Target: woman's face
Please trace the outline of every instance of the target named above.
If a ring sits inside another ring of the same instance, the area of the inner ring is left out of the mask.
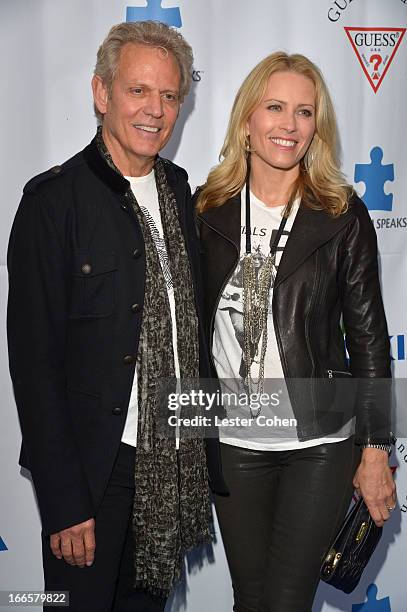
[[[252,152],[252,161],[258,169],[266,170],[272,168],[283,170],[290,170],[298,167],[310,144],[315,132],[315,86],[309,78],[294,72],[286,71],[274,73],[270,76],[264,97],[247,122],[247,132],[250,137],[250,144]]]

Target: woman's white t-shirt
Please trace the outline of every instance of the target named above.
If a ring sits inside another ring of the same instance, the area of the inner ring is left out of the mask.
[[[264,404],[259,409],[258,402],[254,402],[256,408],[251,410],[247,400],[248,390],[242,378],[245,372],[243,357],[244,338],[243,317],[243,286],[242,263],[244,257],[246,244],[245,211],[245,188],[241,195],[241,246],[239,262],[223,290],[215,316],[212,352],[223,395],[223,404],[227,412],[226,425],[220,428],[220,440],[225,443],[256,450],[289,450],[344,440],[351,435],[353,423],[350,421],[336,433],[326,438],[317,438],[301,442],[298,440],[295,419],[286,386],[276,338],[271,306],[273,295],[273,286],[270,287],[267,326],[267,345],[264,363],[264,391],[270,399],[264,396]],[[257,274],[259,273],[270,250],[270,244],[278,230],[282,217],[284,206],[268,207],[251,192],[251,251],[256,259]],[[299,206],[299,200],[296,200],[279,241],[275,263],[277,270],[283,255]],[[259,369],[259,350],[251,368],[253,378],[256,382]],[[253,421],[245,426],[245,418]]]

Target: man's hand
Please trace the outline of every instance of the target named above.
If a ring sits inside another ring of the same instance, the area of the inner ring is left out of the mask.
[[[387,452],[380,449],[371,448],[367,448],[363,450],[361,462],[356,472],[353,482],[355,488],[363,497],[372,518],[376,525],[381,527],[389,517],[396,504],[396,488],[391,471],[388,464],[388,457]]]
[[[86,521],[54,534],[50,535],[50,546],[53,553],[58,559],[64,558],[67,563],[73,566],[83,567],[92,565],[94,559],[95,545],[95,537],[94,532],[95,522],[93,518]]]

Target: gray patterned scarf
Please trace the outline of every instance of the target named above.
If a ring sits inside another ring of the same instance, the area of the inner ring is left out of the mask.
[[[179,451],[175,451],[175,436],[164,436],[158,424],[164,408],[160,404],[160,383],[165,380],[175,380],[171,314],[167,290],[158,255],[148,224],[130,187],[125,196],[131,204],[141,228],[145,245],[146,265],[144,307],[137,359],[138,391],[138,432],[135,477],[135,496],[133,514],[133,528],[135,543],[135,586],[162,597],[167,597],[173,586],[180,578],[184,553],[190,548],[210,539],[209,525],[211,516],[204,444],[203,439],[190,439],[181,432]],[[162,160],[157,156],[154,168],[162,225],[174,288],[177,335],[177,346],[181,380],[197,381],[199,377],[198,326],[191,273],[184,239],[179,222],[176,200],[168,184]],[[99,128],[97,136],[98,150],[110,167],[120,174],[105,145]]]

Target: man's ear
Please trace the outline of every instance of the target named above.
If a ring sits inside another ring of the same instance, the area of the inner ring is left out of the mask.
[[[91,82],[93,94],[94,102],[96,107],[101,114],[105,114],[107,112],[108,98],[108,93],[107,89],[100,76],[94,75]]]

